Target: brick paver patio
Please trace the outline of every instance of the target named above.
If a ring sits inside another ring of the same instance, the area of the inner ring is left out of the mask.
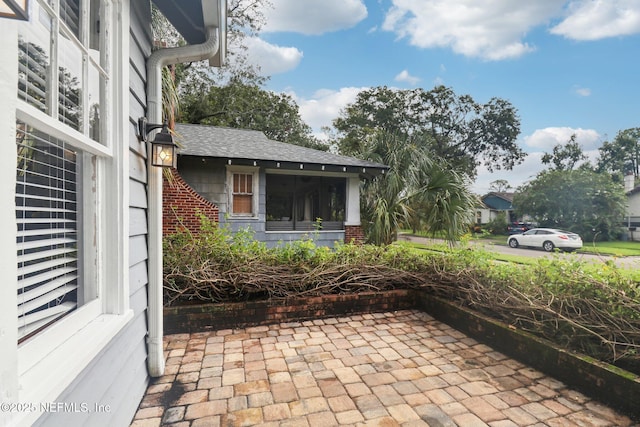
[[[131,427],[165,426],[186,427],[217,426],[326,426],[341,425],[364,426],[495,426],[634,426],[630,419],[547,376],[499,353],[419,311],[402,311],[393,313],[372,314],[200,333],[165,336],[166,374],[149,385]]]

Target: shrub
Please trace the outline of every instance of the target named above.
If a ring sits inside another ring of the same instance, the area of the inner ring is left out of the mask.
[[[310,240],[303,240],[268,249],[247,231],[232,235],[225,229],[204,221],[202,233],[197,236],[184,233],[165,238],[164,296],[166,305],[209,302],[242,301],[257,299],[387,290],[399,288],[420,289],[466,306],[519,328],[551,340],[567,349],[575,350],[604,361],[615,363],[640,374],[640,285],[620,273],[614,263],[604,263],[596,268],[577,259],[541,258],[532,267],[495,261],[490,253],[480,248],[462,245],[455,248],[442,247],[438,252],[420,251],[405,245],[375,246],[371,245],[337,244],[333,250],[317,246]]]
[[[505,212],[499,212],[495,218],[487,223],[483,228],[490,233],[496,235],[507,235],[507,225],[506,216]]]

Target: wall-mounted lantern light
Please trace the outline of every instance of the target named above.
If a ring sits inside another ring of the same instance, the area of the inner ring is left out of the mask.
[[[151,162],[153,166],[166,167],[171,167],[176,168],[177,164],[177,146],[174,142],[167,123],[159,124],[149,124],[144,116],[138,119],[138,131],[137,136],[139,141],[149,142],[146,137],[152,130],[161,129],[155,136],[154,140],[150,142],[150,150]]]
[[[0,17],[4,17],[8,18],[29,21],[28,12],[29,0],[0,0]]]

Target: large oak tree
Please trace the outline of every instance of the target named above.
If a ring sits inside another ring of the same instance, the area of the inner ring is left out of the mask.
[[[605,171],[611,173],[619,178],[622,175],[632,173],[636,179],[640,178],[640,128],[631,128],[618,132],[613,142],[605,141],[599,149],[600,154],[597,165],[599,171]]]
[[[329,147],[313,136],[312,129],[304,122],[299,113],[299,108],[295,101],[287,94],[268,91],[255,84],[250,84],[234,79],[224,86],[212,86],[207,93],[197,93],[186,95],[181,98],[180,122],[202,124],[263,131],[269,139],[325,150]]]
[[[575,170],[546,170],[539,173],[535,179],[519,187],[514,197],[513,204],[518,216],[530,215],[542,226],[565,229],[579,233],[583,239],[590,240],[595,238],[607,240],[617,238],[625,211],[626,198],[621,184],[613,182],[608,174],[599,173],[586,169],[579,168]]]
[[[336,133],[336,143],[342,153],[355,156],[365,151],[378,131],[393,132],[408,136],[418,136],[424,148],[432,157],[444,159],[457,170],[474,178],[478,166],[483,165],[490,171],[503,169],[509,170],[523,161],[526,153],[515,143],[520,131],[520,121],[516,110],[508,101],[494,97],[484,104],[477,103],[468,95],[457,95],[450,87],[438,86],[429,91],[420,88],[408,90],[393,89],[383,86],[365,90],[359,93],[354,103],[347,106],[332,123]]]

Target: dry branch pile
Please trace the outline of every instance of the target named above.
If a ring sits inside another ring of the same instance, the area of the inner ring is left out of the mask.
[[[511,325],[549,339],[565,348],[581,352],[597,359],[616,364],[640,374],[640,285],[624,279],[610,265],[609,272],[598,277],[582,271],[580,263],[555,260],[541,261],[538,266],[527,268],[494,262],[481,250],[459,249],[443,253],[421,254],[399,246],[381,247],[344,245],[332,250],[315,247],[312,242],[303,241],[270,250],[243,235],[231,239],[223,231],[211,230],[209,235],[193,238],[183,235],[165,239],[165,305],[192,303],[239,301],[386,290],[404,288],[422,289],[476,310]]]

